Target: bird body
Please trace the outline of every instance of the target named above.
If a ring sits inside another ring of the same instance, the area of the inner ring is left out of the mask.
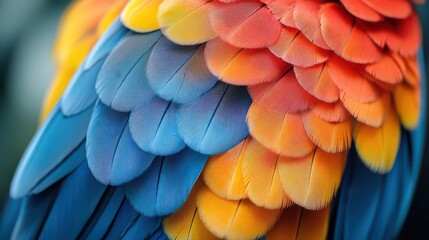
[[[349,0],[334,1],[312,0],[263,0],[235,1],[211,0],[110,0],[102,3],[92,0],[80,0],[73,4],[64,18],[55,50],[58,73],[47,98],[43,114],[46,118],[24,154],[11,186],[11,197],[22,200],[12,236],[18,239],[90,238],[160,239],[258,239],[364,239],[395,238],[401,228],[411,201],[421,163],[425,130],[426,94],[422,58],[419,54],[421,32],[418,17],[412,6],[413,1]]]

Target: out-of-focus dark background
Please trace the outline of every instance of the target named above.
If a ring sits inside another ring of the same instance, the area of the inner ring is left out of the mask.
[[[8,195],[9,185],[15,169],[21,155],[38,125],[39,114],[44,94],[53,75],[52,48],[58,25],[59,18],[70,0],[0,0],[0,209]],[[399,239],[419,239],[423,236],[428,236],[429,220],[429,157],[426,157],[422,167],[419,183],[413,203],[406,223]],[[429,63],[429,3],[418,7],[422,19],[425,41],[425,53],[426,63]],[[429,154],[426,148],[425,157]],[[429,64],[426,64],[426,69],[429,69]]]

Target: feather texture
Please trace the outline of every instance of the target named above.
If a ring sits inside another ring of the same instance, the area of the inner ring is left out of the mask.
[[[208,157],[192,150],[186,147],[185,149],[174,155],[156,158],[150,168],[138,178],[125,186],[125,191],[128,198],[134,208],[145,216],[151,217],[156,216],[162,216],[170,214],[180,208],[187,198],[193,186],[200,174],[206,162]]]
[[[187,103],[195,100],[213,87],[218,79],[211,74],[206,65],[204,58],[204,46],[180,46],[173,43],[166,38],[161,38],[154,47],[151,53],[147,66],[147,74],[149,83],[156,94],[165,99],[180,103]]]
[[[143,151],[132,140],[128,125],[128,114],[117,112],[107,107],[100,102],[98,102],[94,110],[88,130],[87,145],[87,155],[89,167],[97,180],[105,184],[120,185],[130,181],[142,174],[150,165],[155,157],[151,154]]]
[[[247,112],[251,102],[250,98],[244,88],[218,83],[215,87],[196,101],[186,104],[180,105],[177,113],[178,129],[180,134],[187,145],[191,148],[205,154],[215,154],[226,151],[236,145],[248,135],[248,129],[245,120]]]

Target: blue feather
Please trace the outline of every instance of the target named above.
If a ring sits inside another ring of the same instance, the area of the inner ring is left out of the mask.
[[[119,185],[132,180],[140,175],[147,169],[154,159],[154,156],[141,150],[132,139],[128,125],[128,114],[115,111],[98,102],[94,110],[88,130],[87,139],[87,155],[89,167],[97,180],[105,184]]]
[[[129,224],[122,234],[121,239],[127,240],[142,239],[146,239],[150,235],[152,234],[160,227],[161,223],[161,218],[157,217],[147,217],[140,215],[139,216],[139,217]]]
[[[82,162],[86,160],[85,144],[83,141],[70,155],[66,157],[61,164],[54,168],[45,176],[40,180],[34,188],[31,193],[39,193],[43,191],[50,186],[60,180],[65,176],[70,173],[70,171],[77,168]]]
[[[129,223],[135,221],[136,217],[138,217],[140,214],[134,210],[130,203],[126,200],[125,199],[122,203],[120,208],[113,222],[109,228],[109,230],[105,236],[104,235],[103,239],[120,239],[125,229],[128,227]],[[143,235],[142,237],[141,235],[140,239],[144,239]],[[95,239],[101,239],[99,238],[92,238]]]
[[[113,188],[106,191],[103,197],[104,201],[100,201],[95,212],[93,214],[90,221],[86,224],[85,229],[79,236],[80,239],[101,239],[108,233],[109,229],[116,217],[124,201],[125,197],[124,192],[120,189],[113,189]]]
[[[41,239],[59,239],[64,237],[64,233],[67,233],[67,237],[74,240],[79,234],[95,210],[106,189],[106,186],[98,182],[92,175],[86,162],[85,162],[63,181],[53,203],[48,216],[44,221],[44,225],[39,237]]]
[[[118,111],[129,111],[141,103],[147,102],[155,95],[148,85],[145,76],[146,63],[152,47],[161,36],[161,32],[158,31],[146,34],[135,34],[131,33],[126,35],[111,52],[103,66],[99,74],[96,84],[96,89],[101,101],[106,105]]]
[[[90,68],[84,71],[81,66],[73,77],[69,85],[65,91],[60,101],[62,113],[67,116],[71,116],[81,112],[90,106],[94,104],[97,99],[97,95],[95,89],[95,83],[99,72],[104,61],[105,60],[101,60]]]
[[[37,185],[41,181],[64,161],[71,152],[78,147],[85,137],[92,110],[93,109],[89,108],[79,114],[69,117],[65,117],[61,112],[57,106],[42,127],[38,131],[27,148],[19,164],[12,182],[11,189],[11,197],[18,198],[25,196],[31,192]],[[68,169],[69,173],[74,169]]]
[[[156,232],[151,235],[148,239],[149,240],[167,240],[169,239],[165,233],[162,227],[161,227],[157,229]]]
[[[36,239],[40,232],[46,218],[55,199],[56,194],[58,190],[58,183],[46,190],[40,194],[30,196],[22,200],[22,204],[18,219],[13,230],[12,237],[11,239]]]
[[[152,51],[147,66],[147,76],[150,85],[158,95],[167,100],[171,100],[178,103],[184,103],[193,101],[213,87],[217,83],[217,78],[211,74],[206,65],[204,57],[204,45],[186,46],[177,45],[164,37],[157,42]]]
[[[186,148],[177,154],[163,157],[157,157],[148,170],[135,180],[125,185],[125,191],[128,199],[134,207],[134,208],[145,216],[153,217],[154,216],[162,216],[170,214],[182,206],[189,194],[193,186],[201,172],[209,156],[203,155],[188,148]]]
[[[120,19],[118,17],[111,25],[103,34],[94,46],[89,54],[83,64],[83,69],[85,70],[93,67],[98,62],[109,54],[110,52],[125,35],[131,31],[123,26]]]
[[[229,85],[222,83],[218,83],[214,88],[194,102],[187,104],[180,105],[177,113],[178,129],[180,134],[188,146],[197,151],[206,154],[217,154],[228,150],[237,144],[248,135],[248,128],[246,122],[246,116],[251,100],[247,93],[246,88]]]
[[[22,203],[22,199],[13,199],[9,198],[3,210],[1,215],[0,226],[0,239],[10,239],[12,235],[12,232],[17,221],[18,215],[19,215]]]
[[[144,105],[131,113],[129,121],[130,128],[133,138],[141,149],[156,155],[168,155],[176,153],[183,149],[186,146],[179,134],[177,129],[176,118],[176,107],[175,103],[169,102],[159,98],[156,98],[149,103]]]

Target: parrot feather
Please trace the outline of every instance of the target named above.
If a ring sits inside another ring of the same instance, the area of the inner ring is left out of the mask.
[[[180,46],[173,43],[166,38],[161,38],[154,47],[151,53],[147,66],[147,76],[149,84],[156,94],[165,99],[180,103],[187,103],[195,100],[200,96],[212,88],[217,83],[217,78],[211,74],[206,65],[204,58],[204,46]]]
[[[209,232],[201,220],[198,214],[196,202],[197,202],[197,193],[201,188],[203,184],[199,180],[193,188],[188,198],[181,209],[163,220],[163,224],[164,230],[167,236],[171,239],[177,239],[181,240],[190,239],[195,239],[197,238],[210,240],[211,239],[217,239],[214,235]]]
[[[157,17],[159,7],[163,0],[130,0],[127,4],[121,14],[121,20],[124,25],[128,28],[134,31],[139,32],[148,32],[160,29]]]
[[[308,210],[296,205],[295,205],[288,208],[284,209],[282,214],[278,222],[273,229],[268,232],[266,236],[266,240],[290,240],[321,239],[325,239],[328,231],[329,213],[330,208],[329,207],[316,211],[312,210]]]
[[[275,55],[280,58],[281,58],[286,62],[297,66],[304,67],[308,67],[325,62],[329,56],[329,52],[315,45],[302,34],[299,30],[292,28],[287,27],[283,27],[279,40],[274,44],[269,47],[270,51]]]
[[[207,65],[210,71],[220,79],[228,83],[238,85],[253,85],[265,82],[269,82],[278,79],[286,72],[290,65],[274,55],[267,49],[246,49],[235,47],[219,39],[215,39],[207,42],[205,49],[205,57]]]
[[[229,85],[222,83],[217,83],[214,88],[195,101],[187,104],[183,104],[178,107],[177,116],[177,120],[179,133],[187,145],[191,148],[204,154],[217,154],[226,151],[236,145],[248,135],[248,128],[245,122],[247,112],[251,103],[251,99],[244,87],[240,87]]]
[[[183,204],[187,198],[193,186],[200,174],[208,158],[208,156],[199,153],[187,148],[176,154],[163,157],[157,157],[147,171],[142,174],[139,178],[125,185],[126,196],[135,209],[144,215],[150,217],[167,215],[179,209]]]
[[[216,155],[210,157],[205,167],[203,174],[204,182],[214,193],[223,198],[230,200],[239,200],[247,197],[246,192],[246,186],[243,178],[242,169],[243,159],[249,144],[252,138],[248,137],[226,152]],[[222,168],[222,172],[218,170]]]
[[[103,184],[120,185],[130,181],[141,175],[150,165],[154,159],[154,155],[145,152],[140,149],[132,139],[128,125],[128,114],[114,111],[98,101],[94,110],[88,129],[87,144],[86,144],[88,163],[89,167],[95,178]]]
[[[160,39],[161,33],[158,31],[147,34],[129,34],[123,38],[108,56],[99,73],[96,84],[96,89],[101,101],[106,105],[118,111],[129,111],[142,103],[146,102],[152,98],[154,94],[147,86],[147,80],[141,76],[145,76],[145,69],[150,51],[155,43]]]
[[[157,217],[146,217],[142,215],[139,215],[138,218],[133,220],[125,229],[120,237],[122,238],[120,239],[130,240],[139,239],[137,238],[142,238],[146,239],[152,234],[160,227],[161,223],[161,218]]]
[[[226,3],[217,2],[214,4],[210,13],[210,19],[214,32],[223,40],[234,46],[241,48],[260,48],[267,47],[275,43],[279,37],[281,32],[281,25],[269,11],[261,2],[251,1],[238,1],[238,2],[224,4]]]
[[[197,205],[198,213],[205,226],[216,236],[220,238],[247,239],[254,239],[264,235],[276,223],[281,211],[278,209],[267,209],[254,205],[249,199],[239,200],[230,200],[222,199],[212,192],[204,185],[201,190],[197,192]]]
[[[57,106],[47,120],[38,131],[28,147],[22,158],[12,182],[10,195],[13,197],[22,197],[31,192],[33,188],[49,174],[53,174],[51,170],[59,166],[73,150],[77,148],[85,138],[92,111],[91,107],[76,115],[69,117],[64,116],[58,106]],[[74,169],[69,169],[69,173]]]
[[[249,110],[247,118],[250,134],[259,142],[267,148],[276,153],[283,155],[295,157],[302,157],[308,155],[315,147],[314,143],[309,138],[305,131],[300,113],[294,114],[286,113],[288,114],[277,113],[266,109],[256,104],[252,104]]]
[[[147,104],[131,112],[129,123],[131,133],[133,138],[139,147],[145,151],[149,152],[156,155],[167,155],[174,154],[185,148],[185,143],[179,134],[176,121],[177,111],[177,107],[175,103],[166,101],[160,98],[156,98]]]
[[[164,35],[172,41],[182,45],[191,45],[205,42],[217,36],[216,35],[211,26],[209,18],[209,14],[211,10],[213,2],[210,0],[164,0],[161,4],[158,10],[158,21]]]
[[[289,206],[293,203],[285,193],[284,193],[280,179],[280,176],[278,168],[279,155],[275,154],[267,149],[255,140],[253,138],[249,144],[244,155],[242,170],[242,174],[247,186],[246,189],[247,194],[252,202],[258,206],[270,209],[275,209],[284,208]]]
[[[328,205],[338,189],[341,182],[346,160],[346,156],[347,152],[329,153],[325,152],[319,148],[317,148],[307,156],[299,158],[294,158],[281,156],[278,163],[278,168],[282,185],[285,192],[293,202],[307,209],[315,210],[316,209],[320,209]]]

